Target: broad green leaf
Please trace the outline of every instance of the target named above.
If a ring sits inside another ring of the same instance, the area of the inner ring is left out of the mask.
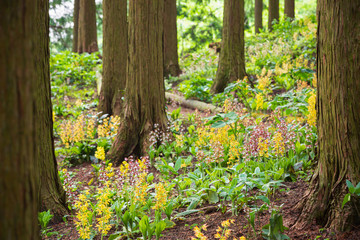
[[[347,193],[349,194],[346,194],[343,200],[342,204],[342,208],[343,208],[345,204],[351,200],[351,193]]]

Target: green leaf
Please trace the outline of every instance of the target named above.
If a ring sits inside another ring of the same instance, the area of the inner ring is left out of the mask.
[[[190,209],[192,210],[187,210],[183,212],[179,213],[175,215],[175,218],[184,217],[184,216],[189,215],[200,211],[197,209]]]
[[[156,239],[159,239],[162,231],[165,230],[166,226],[166,223],[163,221],[161,221],[157,223],[156,226],[155,231]]]
[[[190,204],[187,209],[189,210],[193,210],[195,207],[196,209],[196,207],[200,201],[199,199],[193,199],[191,203]]]
[[[144,215],[142,219],[140,220],[139,224],[139,228],[142,234],[144,239],[148,238],[147,237],[147,230],[149,226],[149,220],[147,215]]]
[[[259,199],[266,203],[270,205],[270,201],[268,197],[260,195],[261,196],[257,196],[257,199]]]
[[[350,201],[351,197],[351,193],[347,193],[349,194],[346,194],[343,200],[342,205],[342,209],[346,203]]]
[[[174,168],[175,171],[177,172],[181,167],[182,162],[182,158],[179,157],[176,162]]]
[[[221,128],[227,125],[224,121],[219,121],[214,123],[210,126],[213,128]]]
[[[109,240],[117,240],[122,238],[123,234],[121,233],[114,233],[110,235],[108,239]]]
[[[219,200],[218,194],[214,191],[210,191],[212,190],[208,191],[208,195],[209,203],[217,203]]]
[[[348,180],[346,180],[346,183],[349,189],[350,194],[351,193],[354,193],[355,192],[355,188],[352,183]]]

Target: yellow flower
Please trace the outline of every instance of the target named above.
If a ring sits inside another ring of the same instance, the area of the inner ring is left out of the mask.
[[[245,236],[241,236],[239,240],[246,240],[246,237]]]
[[[269,156],[268,153],[268,146],[269,140],[267,139],[264,140],[261,136],[258,141],[259,151],[259,156],[261,157],[265,156],[263,157],[267,157]]]
[[[259,80],[258,81],[258,89],[263,90],[261,91],[266,91],[270,90],[268,88],[270,85],[270,78],[266,76],[260,77],[258,75]]]
[[[222,227],[226,228],[230,226],[230,220],[226,220],[222,222],[221,225]]]
[[[197,227],[194,227],[194,231],[195,235],[197,238],[190,238],[193,240],[205,240],[209,239],[201,232],[201,229],[205,231],[207,230],[206,227],[206,225],[204,225],[200,230],[199,227],[195,226]]]
[[[297,81],[297,91],[299,91],[299,92],[308,87],[308,85],[306,81],[299,81],[301,80]]]
[[[95,124],[95,120],[92,118],[88,120],[87,125],[87,129],[86,134],[88,138],[93,139],[94,137]]]
[[[143,183],[143,184],[140,182],[136,184],[135,191],[135,200],[140,203],[140,204],[144,206],[146,203],[147,191],[148,185],[147,183]]]
[[[308,108],[307,121],[310,126],[315,126],[316,122],[316,111],[315,107],[316,103],[316,94],[314,91],[309,98],[308,101]]]
[[[92,215],[91,209],[90,202],[84,193],[83,193],[79,195],[79,199],[76,201],[74,206],[78,209],[78,211],[76,215],[75,224],[77,228],[79,234],[82,239],[88,239],[90,238],[90,234],[91,232],[90,227],[92,224],[90,216]]]
[[[84,124],[84,116],[82,115],[81,114],[75,122],[73,129],[73,142],[79,142],[85,139]]]
[[[120,118],[119,116],[115,116],[115,117],[107,117],[103,119],[103,123],[98,126],[98,133],[99,137],[109,137],[113,135],[114,135],[115,138],[115,133],[117,132],[120,122]]]
[[[314,72],[313,77],[313,79],[312,84],[314,88],[317,88],[317,76]]]
[[[263,109],[264,101],[263,96],[261,94],[257,94],[256,97],[256,110]]]
[[[111,216],[112,215],[110,203],[111,201],[111,193],[110,188],[106,187],[105,189],[99,189],[98,192],[96,210],[98,217],[96,226],[101,234],[102,235],[106,235],[110,229],[111,229],[112,225],[110,222]]]
[[[105,151],[103,147],[97,147],[97,151],[95,153],[95,157],[100,160],[105,160]]]
[[[155,187],[155,194],[156,192],[155,198],[156,202],[154,207],[153,208],[153,209],[158,210],[163,209],[165,207],[167,200],[167,195],[168,193],[165,188],[166,186],[165,184],[160,182],[161,183],[156,184]]]
[[[276,132],[274,135],[273,140],[274,145],[273,149],[276,156],[282,155],[285,151],[285,144],[283,140],[284,140],[281,133],[280,132]]]

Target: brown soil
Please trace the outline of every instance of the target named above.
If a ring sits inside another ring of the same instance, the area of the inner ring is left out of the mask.
[[[248,239],[263,239],[261,236],[261,228],[269,222],[270,215],[269,211],[265,211],[255,219],[256,236],[247,221],[247,213],[242,211],[236,216],[232,216],[229,206],[227,211],[223,214],[217,205],[205,204],[199,207],[204,210],[187,216],[182,220],[175,220],[176,225],[170,229],[166,229],[163,233],[162,240],[181,240],[190,239],[195,236],[193,229],[196,226],[200,227],[207,224],[207,231],[201,231],[210,239],[215,239],[216,230],[223,220],[234,219],[234,223],[229,227],[232,231],[229,239],[237,238],[244,236]],[[344,233],[336,233],[327,229],[323,229],[314,223],[310,228],[299,231],[290,230],[292,225],[296,220],[300,213],[293,208],[301,198],[309,184],[300,179],[296,182],[289,182],[271,197],[272,204],[279,206],[284,206],[280,209],[286,227],[290,227],[285,233],[292,239],[303,240],[324,239],[355,240],[360,239],[360,229],[356,229],[350,232]],[[51,226],[53,230],[58,232],[62,235],[61,239],[67,240],[79,238],[73,220],[69,218],[67,223],[61,223]],[[77,171],[77,179],[85,183],[91,178],[89,173],[93,171],[90,164],[84,164],[72,169],[72,171]],[[178,213],[186,210],[184,209],[178,209]],[[156,174],[155,168],[150,170]],[[48,239],[58,239],[58,236],[54,237]]]
[[[173,228],[167,229],[163,232],[162,240],[185,240],[190,239],[195,236],[193,229],[196,226],[200,227],[207,224],[207,231],[201,231],[210,239],[215,239],[216,230],[223,220],[234,219],[234,223],[229,227],[232,231],[228,239],[239,238],[244,235],[248,239],[263,239],[261,236],[261,227],[269,223],[270,214],[269,211],[265,211],[258,216],[255,221],[256,235],[247,222],[247,213],[244,211],[239,212],[238,216],[232,216],[230,208],[223,214],[217,205],[205,204],[199,207],[204,210],[187,216],[182,220],[173,220],[176,224]],[[292,239],[302,240],[327,239],[331,240],[335,239],[344,240],[360,240],[360,228],[355,228],[353,231],[344,233],[337,233],[328,229],[324,229],[315,223],[310,228],[299,231],[292,230],[291,227],[299,216],[299,212],[294,207],[302,197],[308,187],[308,183],[300,179],[296,182],[289,182],[271,197],[271,203],[277,206],[282,206],[280,211],[283,217],[284,225],[290,229],[284,233]],[[72,217],[68,217],[66,224],[64,222],[48,226],[56,231],[60,234],[46,239],[59,239],[70,240],[79,238]],[[69,171],[76,172],[76,180],[83,183],[79,190],[87,188],[87,184],[93,177],[93,169],[90,163],[85,163],[79,166],[70,168]],[[193,110],[182,108],[181,113],[185,116],[193,112]],[[159,175],[155,168],[149,169],[155,176]],[[168,106],[168,111],[175,109],[179,106]],[[177,209],[178,213],[186,210],[184,209]],[[207,114],[201,113],[202,117]],[[100,239],[99,236],[94,239]],[[107,236],[102,239],[108,239]]]

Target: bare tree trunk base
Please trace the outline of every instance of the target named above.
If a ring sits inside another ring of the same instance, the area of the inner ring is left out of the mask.
[[[348,190],[344,179],[339,185],[332,189],[327,189],[324,187],[320,188],[318,173],[318,170],[314,175],[309,188],[302,199],[295,207],[296,209],[302,211],[295,224],[290,228],[294,230],[302,230],[307,228],[311,225],[315,223],[324,227],[339,231],[350,231],[354,226],[359,225],[360,221],[359,217],[360,215],[359,209],[360,211],[359,199],[352,197],[351,201],[346,204],[343,209],[341,208],[342,202]]]

